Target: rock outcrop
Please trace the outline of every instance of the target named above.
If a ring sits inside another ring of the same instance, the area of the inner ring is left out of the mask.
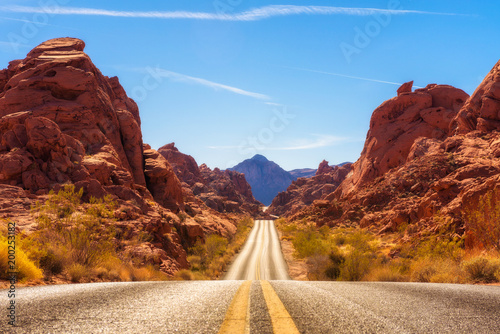
[[[370,127],[361,156],[353,165],[353,175],[339,188],[343,195],[355,192],[360,188],[391,170],[404,164],[416,139],[421,138],[431,138],[441,140],[445,139],[449,134],[450,124],[469,96],[461,90],[450,86],[432,84],[422,89],[418,89],[413,92],[403,92],[398,96],[385,102],[374,111],[370,123]]]
[[[154,258],[154,264],[170,275],[188,266],[185,247],[203,236],[206,231],[228,236],[235,232],[234,218],[210,213],[196,218],[202,211],[194,212],[192,221],[181,219],[185,206],[181,184],[167,160],[161,155],[143,144],[139,111],[135,102],[127,96],[116,77],[108,78],[99,71],[84,50],[85,42],[74,38],[60,38],[44,42],[29,53],[25,59],[12,61],[7,69],[0,71],[0,195],[0,218],[11,219],[15,218],[19,227],[28,233],[36,223],[29,210],[36,201],[44,201],[50,190],[58,191],[65,184],[74,184],[77,189],[84,188],[84,200],[109,194],[120,204],[115,213],[117,220],[117,228],[129,231],[127,237],[134,237],[141,233],[147,233],[151,242],[136,246],[127,246],[126,253],[139,255],[147,262]]]
[[[293,215],[290,219],[297,220],[305,218],[315,221],[319,225],[369,227],[381,233],[405,230],[406,234],[418,237],[431,234],[444,229],[453,234],[466,237],[468,247],[478,245],[476,231],[471,225],[476,224],[500,199],[500,133],[497,126],[500,113],[500,67],[499,62],[469,99],[463,91],[449,86],[431,85],[410,93],[407,87],[399,91],[399,96],[385,102],[374,111],[364,148],[360,158],[353,166],[352,172],[333,193],[325,197],[320,205],[311,205]],[[491,232],[500,228],[494,226],[488,228]],[[475,215],[475,219],[469,220],[471,214]]]
[[[305,208],[307,206],[312,204],[321,205],[325,197],[335,191],[351,170],[351,164],[345,164],[341,166],[331,166],[324,160],[319,166],[314,177],[306,178],[299,178],[293,182],[286,191],[280,193],[275,197],[267,211],[270,214],[280,216],[290,216]]]
[[[259,213],[261,204],[254,199],[250,185],[247,182],[244,175],[235,171],[226,170],[222,171],[216,167],[213,171],[204,164],[199,167],[193,157],[182,153],[176,148],[173,142],[162,147],[158,150],[173,167],[174,172],[182,182],[186,200],[194,206],[200,206],[199,200],[206,206],[220,213],[232,213],[245,214],[256,217]]]
[[[484,132],[489,132],[500,129],[500,60],[489,73],[454,119],[451,125],[451,131],[455,133],[462,134],[467,133],[474,130],[478,130]]]

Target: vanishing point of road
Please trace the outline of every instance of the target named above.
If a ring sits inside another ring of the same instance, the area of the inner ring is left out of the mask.
[[[11,328],[6,321],[7,290],[0,291],[0,302],[6,316],[0,322],[0,333],[235,333],[453,333],[500,333],[500,287],[487,286],[415,283],[353,282],[302,282],[289,280],[279,246],[279,241],[272,221],[256,221],[250,236],[223,281],[128,282],[124,283],[101,283],[18,288],[16,300],[17,308],[17,326]]]

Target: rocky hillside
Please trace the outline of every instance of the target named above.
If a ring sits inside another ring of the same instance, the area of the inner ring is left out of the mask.
[[[213,171],[204,164],[199,167],[193,157],[182,153],[176,148],[174,142],[159,148],[158,152],[169,162],[177,176],[181,181],[185,197],[191,199],[191,204],[186,204],[186,211],[191,212],[193,203],[199,200],[211,209],[223,213],[227,212],[232,213],[247,214],[254,217],[259,214],[261,203],[255,200],[250,186],[242,173],[228,170],[222,171],[216,168]]]
[[[265,205],[270,205],[274,197],[280,192],[286,190],[294,179],[292,175],[280,167],[280,166],[261,155],[258,154],[250,159],[245,160],[232,168],[230,170],[239,172],[244,174],[248,182],[251,186],[254,197],[259,201]]]
[[[290,216],[309,205],[313,204],[317,206],[327,205],[328,203],[322,200],[328,195],[335,191],[351,170],[351,164],[345,164],[341,166],[330,166],[327,161],[323,161],[319,166],[314,176],[307,178],[303,177],[293,181],[286,191],[280,193],[273,199],[272,203],[266,212],[272,215],[283,216]]]
[[[404,84],[398,91],[398,96],[385,102],[373,112],[364,148],[360,157],[352,167],[352,172],[333,193],[327,196],[328,203],[321,206],[310,206],[294,215],[293,219],[309,218],[321,225],[349,225],[376,228],[381,232],[403,230],[410,235],[418,236],[444,229],[465,237],[468,246],[484,243],[485,230],[493,233],[500,232],[499,226],[491,226],[482,230],[477,225],[491,220],[495,215],[494,209],[500,199],[500,80],[500,62],[498,62],[471,97],[461,90],[450,86],[432,84],[412,92],[411,83]]]
[[[37,225],[30,211],[36,201],[44,202],[49,191],[61,189],[62,185],[73,184],[78,189],[83,189],[83,199],[87,201],[92,197],[101,198],[108,194],[119,204],[114,214],[117,218],[116,227],[121,237],[117,242],[120,248],[143,258],[143,262],[153,264],[169,275],[188,266],[185,248],[209,232],[228,236],[235,232],[234,217],[200,206],[194,210],[189,198],[185,198],[182,185],[168,161],[159,153],[142,142],[140,113],[135,102],[129,98],[116,77],[106,77],[96,68],[84,50],[84,41],[72,38],[59,38],[43,43],[31,51],[24,60],[11,61],[7,69],[0,71],[0,218],[15,221],[20,229],[28,233]],[[146,234],[144,242],[139,245],[129,245],[126,240]],[[189,215],[182,214],[188,207]]]

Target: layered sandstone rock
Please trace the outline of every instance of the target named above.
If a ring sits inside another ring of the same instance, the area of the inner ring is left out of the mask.
[[[470,98],[462,91],[449,86],[431,85],[411,93],[406,86],[399,90],[399,96],[385,102],[374,111],[364,148],[360,158],[353,166],[352,172],[335,192],[325,197],[321,203],[317,202],[294,214],[290,219],[299,220],[306,218],[319,224],[368,227],[383,233],[405,230],[407,235],[419,237],[445,230],[459,236],[465,236],[469,246],[475,246],[468,217],[471,211],[480,215],[482,197],[487,193],[496,204],[500,199],[500,135],[496,126],[500,109],[497,98],[500,67],[498,63]]]
[[[228,236],[235,232],[234,219],[229,217],[205,215],[196,222],[188,222],[179,218],[174,212],[183,213],[184,201],[181,183],[165,158],[148,146],[143,147],[138,106],[127,95],[117,79],[104,76],[94,65],[87,54],[83,52],[86,43],[76,38],[60,38],[45,42],[31,51],[25,59],[12,61],[7,69],[0,71],[0,195],[0,218],[15,219],[20,228],[28,232],[36,223],[29,210],[36,201],[44,201],[50,189],[57,191],[65,184],[74,184],[77,189],[84,188],[84,200],[109,194],[119,203],[116,213],[118,230],[127,231],[122,238],[133,238],[142,233],[150,234],[151,243],[133,246],[126,243],[126,252],[137,255],[147,263],[153,262],[169,275],[188,266],[184,247],[203,237],[206,231]]]
[[[289,216],[294,214],[303,209],[307,206],[315,203],[315,205],[326,205],[321,200],[336,190],[351,170],[352,164],[348,163],[341,166],[331,166],[324,160],[319,166],[314,177],[306,178],[299,178],[290,185],[287,190],[278,194],[274,199],[267,211],[270,214],[280,216]]]
[[[216,167],[213,171],[204,164],[199,167],[193,157],[179,152],[174,143],[163,146],[158,150],[169,162],[173,167],[176,174],[183,184],[184,193],[190,207],[196,206],[200,207],[201,203],[197,203],[198,199],[206,206],[220,213],[241,213],[255,216],[259,214],[260,203],[254,199],[250,185],[247,182],[243,174],[231,170],[222,171]]]
[[[455,133],[463,134],[472,131],[477,130],[485,132],[490,132],[494,130],[500,130],[500,60],[493,68],[476,90],[464,106],[456,116],[451,125],[451,130]]]
[[[469,96],[461,90],[450,86],[432,84],[422,89],[418,89],[414,92],[402,92],[396,97],[385,102],[374,111],[370,123],[370,127],[361,156],[354,164],[352,176],[341,185],[340,190],[344,196],[356,190],[386,173],[390,170],[398,167],[405,163],[412,146],[417,138],[432,138],[442,140],[448,136],[451,122]]]

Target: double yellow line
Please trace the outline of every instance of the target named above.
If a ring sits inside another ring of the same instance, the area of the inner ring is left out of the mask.
[[[252,281],[245,281],[239,288],[229,307],[222,325],[218,334],[230,334],[249,333],[249,307],[250,289]],[[268,281],[259,281],[261,285],[271,320],[274,334],[292,334],[299,333],[291,317],[273,288]]]

